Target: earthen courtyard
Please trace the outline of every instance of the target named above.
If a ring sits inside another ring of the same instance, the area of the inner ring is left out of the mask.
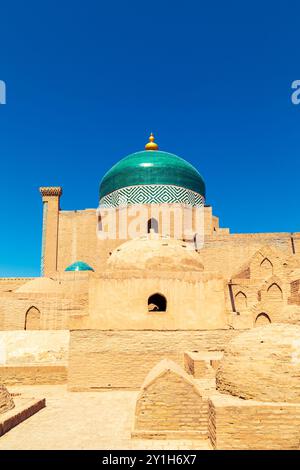
[[[60,385],[56,386],[43,386],[9,387],[12,393],[23,393],[27,394],[45,396],[47,405],[44,409],[19,425],[0,438],[0,450],[63,450],[139,449],[212,449],[208,439],[198,440],[173,440],[131,439],[134,411],[137,392],[127,391],[85,392],[71,393],[66,390],[66,386]]]

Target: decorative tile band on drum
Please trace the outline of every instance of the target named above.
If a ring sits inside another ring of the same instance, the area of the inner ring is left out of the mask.
[[[201,195],[189,189],[171,185],[140,185],[138,186],[132,186],[119,189],[103,197],[100,201],[100,205],[103,207],[117,207],[123,205],[135,204],[170,203],[180,203],[192,206],[204,206],[204,197]]]

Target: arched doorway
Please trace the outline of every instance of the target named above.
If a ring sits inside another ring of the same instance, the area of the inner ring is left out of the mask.
[[[157,219],[153,218],[151,218],[148,220],[147,227],[147,232],[150,233],[150,230],[153,229],[155,233],[158,233],[158,223]]]
[[[161,312],[165,312],[167,308],[167,301],[165,297],[161,294],[157,293],[152,295],[148,298],[148,312],[155,312],[153,311]]]
[[[263,326],[271,323],[271,320],[269,316],[265,313],[260,313],[256,318],[255,322],[255,326],[257,327],[259,326]]]
[[[30,307],[25,316],[25,324],[24,329],[27,330],[39,330],[40,328],[40,312],[36,307],[32,306],[33,307]]]

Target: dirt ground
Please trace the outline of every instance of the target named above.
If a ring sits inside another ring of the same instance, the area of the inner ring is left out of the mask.
[[[10,392],[38,398],[46,397],[46,407],[11,430],[0,438],[0,450],[59,450],[118,449],[177,449],[181,450],[196,449],[211,449],[209,440],[145,440],[131,439],[131,432],[133,420],[135,403],[137,392],[127,391],[77,392],[68,392],[65,386],[27,386],[25,387],[8,387]]]

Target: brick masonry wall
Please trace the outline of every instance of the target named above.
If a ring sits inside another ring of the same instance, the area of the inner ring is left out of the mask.
[[[133,331],[73,330],[71,333],[69,355],[69,369],[68,382],[70,390],[92,390],[104,388],[115,388],[138,389],[151,369],[162,359],[167,358],[172,360],[183,367],[184,357],[184,351],[198,349],[216,351],[223,350],[230,339],[241,332],[232,330],[219,330],[157,331]]]
[[[207,436],[208,406],[207,399],[203,399],[200,394],[195,385],[187,381],[181,376],[176,374],[171,371],[167,371],[159,376],[148,386],[142,390],[137,402],[135,422],[135,431],[176,431],[187,432],[194,431]]]
[[[58,271],[64,271],[65,268],[76,261],[81,260],[87,263],[95,269],[101,271],[111,251],[122,242],[119,240],[99,240],[97,236],[97,216],[95,208],[77,211],[61,211],[59,214],[58,252]]]
[[[215,353],[218,355],[209,357],[210,356],[204,357],[204,353],[192,352],[184,352],[184,364],[185,370],[195,378],[197,379],[206,378],[215,378],[215,373],[216,375],[215,369],[217,368],[223,353]],[[214,361],[214,367],[210,364]]]
[[[263,246],[270,246],[281,251],[284,256],[294,255],[299,259],[300,247],[300,233],[293,234],[293,245],[290,233],[266,233],[244,234],[230,234],[219,231],[213,232],[214,223],[211,208],[206,208],[205,213],[205,246],[199,251],[206,271],[219,271],[225,278],[229,278],[235,274],[241,265],[253,256]],[[113,250],[124,241],[120,240],[99,240],[96,235],[97,221],[96,209],[89,209],[78,211],[59,211],[58,257],[58,270],[62,271],[67,266],[78,259],[82,259],[94,267],[96,271],[100,271]]]
[[[24,330],[26,321],[26,314],[31,307],[35,307],[40,312],[39,329],[44,330],[63,330],[69,328],[69,319],[72,314],[77,314],[80,312],[84,312],[87,307],[88,299],[87,294],[72,294],[68,293],[63,295],[59,295],[43,293],[42,294],[26,293],[13,293],[9,294],[0,294],[0,330]]]
[[[213,447],[220,450],[228,450],[233,449],[248,450],[286,450],[290,449],[292,450],[300,448],[300,404],[291,405],[283,404],[274,404],[259,402],[247,402],[240,400],[230,404],[231,397],[228,397],[228,404],[225,403],[223,398],[221,404],[218,399],[213,397],[209,402],[209,434]]]
[[[296,245],[298,251],[293,255],[290,233],[257,233],[255,234],[232,234],[225,237],[209,238],[205,241],[205,246],[200,252],[200,258],[206,270],[213,271],[217,271],[222,274],[228,279],[237,274],[238,270],[259,250],[264,246],[269,246],[281,253],[285,257],[293,256],[299,260],[299,252],[298,247],[300,243]],[[293,240],[298,242],[300,237],[298,233]]]
[[[19,366],[0,366],[0,372],[1,382],[6,385],[45,385],[64,384],[67,380],[67,365],[21,365]]]
[[[89,264],[97,271],[101,271],[111,252],[122,243],[127,240],[112,239],[100,240],[97,236],[97,231],[98,218],[96,209],[85,209],[87,210],[69,211],[59,211],[59,218],[58,245],[57,255],[58,263],[58,271],[64,270],[66,266],[79,259],[83,260]],[[212,217],[211,208],[205,208],[205,230],[208,235],[213,231],[212,224],[213,224]],[[132,215],[128,217],[128,224],[131,219],[136,219]],[[218,226],[217,220],[215,217],[214,226]],[[118,233],[118,216],[116,220],[117,231]],[[171,225],[171,234],[172,232],[172,223]]]

